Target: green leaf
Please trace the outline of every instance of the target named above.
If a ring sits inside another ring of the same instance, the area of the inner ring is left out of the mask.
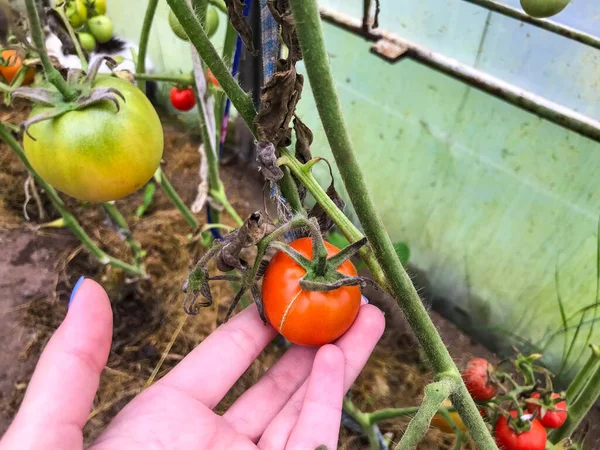
[[[393,244],[394,249],[400,260],[402,264],[402,265],[406,265],[408,262],[410,258],[410,249],[407,244],[400,242],[398,243]]]
[[[336,231],[333,231],[329,232],[327,237],[327,241],[333,245],[341,249],[349,245],[349,241],[345,238],[345,236],[340,233]]]

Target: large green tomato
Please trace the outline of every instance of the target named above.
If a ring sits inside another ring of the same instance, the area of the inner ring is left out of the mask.
[[[99,76],[93,87],[114,87],[124,95],[126,101],[118,100],[121,108],[118,113],[115,105],[108,100],[80,111],[71,111],[57,118],[34,124],[28,129],[35,140],[26,135],[24,139],[24,150],[29,161],[36,172],[45,180],[59,190],[78,199],[95,203],[115,200],[126,196],[141,188],[153,176],[159,165],[162,156],[164,144],[162,126],[154,107],[140,90],[126,81],[113,77]],[[48,111],[48,107],[36,106],[31,113],[32,116]]]
[[[525,12],[529,15],[536,18],[545,18],[553,16],[562,11],[570,2],[570,0],[521,0],[521,5]]]

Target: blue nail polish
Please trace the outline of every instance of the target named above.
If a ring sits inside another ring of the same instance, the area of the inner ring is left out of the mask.
[[[362,299],[368,304],[370,303],[368,299],[363,295],[361,295]]]
[[[81,276],[75,285],[73,289],[69,300],[68,307],[70,307],[72,302],[75,297],[76,293],[85,279],[85,277],[83,276]]]

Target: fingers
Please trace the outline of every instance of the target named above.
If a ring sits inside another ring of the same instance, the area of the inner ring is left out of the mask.
[[[4,448],[81,448],[83,440],[81,431],[88,417],[99,382],[99,378],[108,358],[112,336],[112,312],[110,302],[105,291],[93,280],[85,279],[74,294],[67,316],[48,343],[39,360],[27,390],[25,397],[15,420],[7,432],[3,441]],[[11,447],[11,443],[18,445]]]
[[[293,431],[290,436],[285,450],[296,450],[313,449],[322,444],[331,449],[337,448],[338,437],[341,418],[342,404],[345,391],[344,386],[344,373],[345,359],[344,354],[340,348],[334,345],[326,345],[319,350],[315,358],[302,408]]]
[[[210,335],[178,364],[170,373],[156,383],[156,385],[166,385],[185,392],[211,409],[215,407],[233,385],[274,337],[277,333],[271,326],[263,324],[253,304],[227,322]]]
[[[383,315],[379,309],[370,305],[361,306],[358,317],[350,330],[334,344],[342,350],[345,357],[344,392],[348,390],[366,363],[373,349],[383,333],[385,322]],[[306,381],[291,398],[280,412],[268,426],[258,443],[258,447],[262,450],[279,450],[284,448],[295,425],[302,407],[307,387]]]
[[[310,373],[314,358],[317,351],[317,347],[292,346],[277,363],[268,370],[258,382],[237,399],[223,416],[226,421],[238,432],[246,436],[254,442],[258,440],[270,422],[283,407],[292,395],[303,383]]]

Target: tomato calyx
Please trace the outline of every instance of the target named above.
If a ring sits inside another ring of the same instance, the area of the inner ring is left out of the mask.
[[[117,114],[120,110],[119,99],[126,101],[120,90],[108,87],[100,88],[92,88],[99,71],[101,64],[105,61],[111,70],[118,65],[116,61],[108,57],[100,57],[91,64],[87,74],[78,69],[69,70],[67,77],[67,82],[73,89],[76,94],[75,99],[66,99],[55,89],[51,85],[50,89],[46,87],[35,88],[21,87],[14,90],[11,95],[12,98],[20,98],[51,107],[50,110],[30,118],[21,124],[21,128],[33,140],[37,140],[29,132],[30,127],[37,123],[55,118],[71,111],[85,109],[93,105],[106,101],[110,101],[115,104]]]

